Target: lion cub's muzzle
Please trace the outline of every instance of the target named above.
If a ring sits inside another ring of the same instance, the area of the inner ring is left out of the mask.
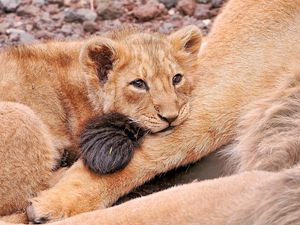
[[[175,110],[171,108],[167,108],[167,110],[157,110],[157,119],[161,125],[160,129],[155,129],[157,130],[151,133],[161,133],[163,132],[172,130],[172,129],[180,124],[186,120],[189,114],[189,104],[187,103],[180,108],[180,110]]]

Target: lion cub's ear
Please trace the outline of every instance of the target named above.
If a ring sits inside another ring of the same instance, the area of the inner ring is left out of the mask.
[[[87,42],[87,43],[82,49],[80,55],[80,61],[83,66],[87,72],[93,75],[96,74],[98,78],[100,83],[103,84],[107,81],[109,72],[112,70],[116,63],[120,58],[122,54],[123,50],[122,46],[118,43],[108,38],[102,37],[97,37]]]
[[[189,25],[169,35],[168,38],[176,51],[183,51],[189,54],[196,55],[197,55],[200,49],[202,37],[201,31],[197,26],[193,25]]]

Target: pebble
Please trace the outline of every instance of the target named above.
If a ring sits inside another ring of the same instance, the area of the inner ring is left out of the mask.
[[[0,9],[1,7],[4,11],[5,12],[9,13],[11,12],[15,12],[20,5],[21,4],[21,0],[0,0]]]
[[[104,20],[111,20],[116,19],[122,16],[123,12],[122,8],[123,8],[121,3],[119,2],[121,1],[113,0],[95,0],[96,6],[96,11],[99,17],[100,18]]]
[[[164,33],[170,33],[170,32],[174,27],[174,25],[173,24],[168,22],[164,22],[160,28],[159,27],[159,32]]]
[[[72,25],[70,24],[65,24],[61,27],[60,31],[65,34],[70,34],[72,31]]]
[[[17,15],[20,16],[35,16],[39,14],[40,9],[37,7],[33,5],[26,6],[24,5],[25,6],[20,6],[17,10]]]
[[[35,37],[38,39],[50,39],[54,37],[54,34],[49,32],[45,30],[40,30],[36,32]]]
[[[20,40],[20,34],[16,33],[11,33],[9,37],[12,42],[16,42]]]
[[[77,9],[77,14],[81,16],[82,16],[84,21],[95,21],[97,17],[97,13],[89,9],[82,8],[78,10]]]
[[[199,3],[201,3],[206,4],[211,2],[211,0],[195,0]]]
[[[206,19],[201,22],[203,22],[205,26],[210,26],[212,22],[210,19]]]
[[[39,15],[41,20],[46,23],[51,23],[53,18],[52,19],[52,15],[50,18],[50,14],[47,12],[43,12]]]
[[[164,6],[168,9],[175,7],[178,1],[179,0],[159,0],[160,3],[164,4]]]
[[[184,15],[194,16],[193,15],[195,11],[196,5],[196,4],[195,0],[180,0],[177,5],[177,9]]]
[[[0,23],[0,34],[5,34],[7,29],[11,26],[11,24],[7,22],[4,22]]]
[[[211,0],[212,6],[212,7],[217,8],[221,7],[224,1],[225,0]]]
[[[99,29],[99,28],[98,24],[92,21],[86,21],[83,23],[83,27],[84,31],[91,33],[94,33],[98,31]]]
[[[60,7],[64,6],[64,0],[47,0],[47,3],[50,4],[58,4],[59,8]]]
[[[23,32],[25,33],[21,33],[20,36],[20,42],[23,43],[31,43],[35,40],[34,36],[27,32]]]
[[[65,14],[64,19],[66,22],[78,22],[91,21],[95,21],[97,17],[97,14],[93,11],[89,9],[83,9],[85,8],[79,9],[73,9],[69,8],[65,10]]]
[[[165,8],[163,4],[159,3],[156,1],[149,1],[147,4],[138,6],[139,7],[134,8],[133,12],[132,12],[135,18],[136,18],[140,21],[148,21],[160,15],[165,12]]]
[[[52,15],[55,14],[59,13],[60,12],[58,4],[49,4],[47,8],[47,12]]]
[[[43,5],[47,2],[44,0],[32,0],[32,4],[37,5]]]
[[[29,43],[34,41],[35,40],[34,36],[23,30],[19,29],[9,28],[11,29],[7,29],[6,33],[10,35],[10,39],[13,41],[20,41],[22,43]]]
[[[203,20],[203,19],[207,19],[212,17],[212,14],[210,8],[211,8],[211,4],[197,4],[194,14],[194,16],[195,18]]]

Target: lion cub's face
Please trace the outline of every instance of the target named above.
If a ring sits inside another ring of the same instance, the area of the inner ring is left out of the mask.
[[[134,29],[124,30],[114,33],[109,37],[96,38],[89,42],[83,50],[81,54],[81,61],[89,75],[88,82],[90,91],[93,92],[92,99],[95,105],[101,103],[102,110],[106,113],[115,111],[127,115],[154,133],[165,131],[182,123],[189,116],[189,98],[192,89],[193,73],[197,66],[197,55],[200,47],[201,37],[200,30],[194,26],[188,26],[168,36],[150,33],[142,33]]]

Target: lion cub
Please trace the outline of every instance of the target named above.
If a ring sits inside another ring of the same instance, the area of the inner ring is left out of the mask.
[[[96,37],[86,41],[72,42],[52,42],[41,44],[14,47],[3,50],[0,55],[0,184],[0,217],[25,209],[28,199],[36,196],[38,192],[48,188],[55,168],[59,167],[60,160],[64,152],[68,152],[69,156],[78,157],[77,139],[86,121],[97,115],[101,115],[105,113],[116,112],[126,115],[153,133],[163,134],[185,121],[189,114],[189,99],[194,81],[194,72],[198,65],[197,61],[201,40],[201,31],[195,26],[188,26],[168,36],[156,33],[142,32],[134,28],[126,28],[115,31],[101,37]],[[86,205],[81,204],[78,211],[86,211],[92,209],[99,204],[96,197],[94,202],[90,202]],[[66,172],[70,178],[76,169]]]

